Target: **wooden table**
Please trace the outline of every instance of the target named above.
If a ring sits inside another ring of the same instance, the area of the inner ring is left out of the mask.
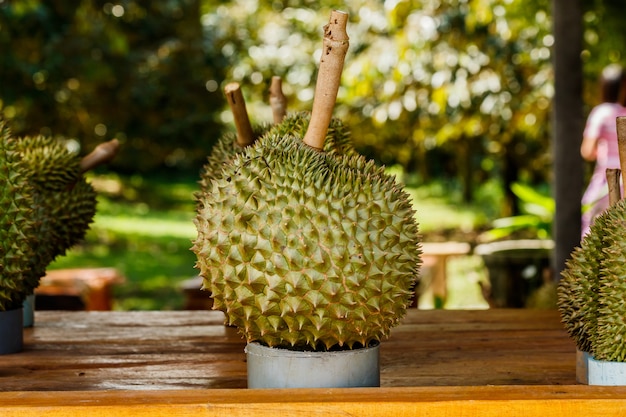
[[[211,311],[146,312],[36,312],[34,328],[25,330],[25,350],[19,354],[0,356],[0,416],[80,416],[272,416],[276,415],[441,416],[620,416],[626,414],[626,387],[594,387],[575,384],[575,347],[562,329],[557,311],[502,309],[472,311],[412,310],[381,346],[381,388],[258,390],[246,389],[246,371],[244,343],[233,328],[222,326],[222,313]]]

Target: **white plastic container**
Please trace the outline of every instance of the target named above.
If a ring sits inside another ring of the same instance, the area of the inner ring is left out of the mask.
[[[257,343],[248,343],[245,350],[247,357],[248,388],[316,388],[349,387],[380,387],[379,350],[379,343],[366,348],[337,351],[322,352],[310,351],[296,351],[279,348],[270,348]]]

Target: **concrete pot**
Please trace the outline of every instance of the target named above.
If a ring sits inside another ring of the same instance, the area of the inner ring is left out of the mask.
[[[23,309],[21,308],[5,311],[0,311],[0,355],[9,354],[20,352],[23,348]]]
[[[297,351],[280,348],[271,348],[254,342],[247,344],[245,351],[247,355],[248,388],[321,388],[344,387],[380,387],[379,350],[379,342],[367,348],[323,352],[317,351]]]

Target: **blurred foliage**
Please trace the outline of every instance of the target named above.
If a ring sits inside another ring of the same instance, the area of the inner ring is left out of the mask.
[[[495,219],[492,223],[492,228],[482,233],[479,237],[479,239],[486,242],[496,240],[502,240],[514,238],[548,239],[552,238],[552,228],[556,207],[555,201],[545,190],[541,192],[527,185],[519,183],[515,183],[511,186],[512,191],[521,203],[520,214],[513,216]]]
[[[0,110],[17,134],[45,133],[76,139],[88,150],[100,141],[117,137],[124,145],[112,168],[121,172],[145,173],[170,167],[196,173],[216,138],[233,124],[221,90],[227,82],[240,81],[253,123],[271,120],[266,87],[274,74],[282,76],[290,110],[310,109],[321,47],[321,29],[333,7],[350,12],[349,34],[351,42],[335,113],[352,128],[355,144],[362,153],[388,165],[399,164],[425,184],[435,178],[456,178],[463,186],[464,201],[475,198],[481,184],[494,179],[500,182],[508,201],[501,215],[519,213],[511,185],[519,181],[532,185],[548,183],[551,179],[550,114],[553,91],[551,15],[551,0],[359,0],[340,5],[336,1],[174,0],[151,2],[146,0],[80,1],[0,0],[0,47],[4,54],[0,63]],[[585,102],[590,108],[597,99],[597,74],[608,62],[622,62],[626,34],[621,29],[620,0],[585,0],[584,37]]]
[[[198,2],[194,0],[166,1],[126,1],[114,4],[104,1],[24,1],[0,2],[0,48],[3,52],[0,62],[0,97],[3,116],[10,121],[14,133],[18,135],[39,133],[77,139],[87,151],[101,141],[116,137],[122,142],[122,151],[114,162],[114,168],[129,172],[144,172],[163,167],[174,166],[185,168],[197,166],[210,147],[215,133],[222,127],[216,119],[216,113],[224,104],[220,93],[207,93],[207,82],[224,78],[220,55],[204,45]]]

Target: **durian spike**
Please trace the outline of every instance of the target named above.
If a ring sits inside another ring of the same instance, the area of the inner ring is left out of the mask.
[[[287,102],[286,98],[282,90],[282,78],[278,76],[272,76],[271,82],[269,90],[270,96],[270,106],[272,110],[274,124],[280,124],[284,118],[286,114]]]
[[[616,119],[616,123],[618,140],[618,144],[620,164],[621,171],[622,173],[626,172],[626,116],[618,116]]]
[[[244,98],[238,83],[234,82],[226,85],[224,91],[232,112],[237,133],[237,144],[243,147],[250,145],[254,142],[254,133],[247,112]]]
[[[83,158],[80,163],[80,169],[81,173],[86,172],[112,160],[118,152],[119,147],[119,143],[118,139],[114,139],[102,143],[95,147],[94,150],[84,157]]]
[[[313,105],[309,126],[303,139],[304,143],[314,148],[323,149],[325,138],[331,119],[340,83],[345,58],[349,45],[349,38],[346,31],[348,14],[344,12],[333,10],[328,24],[324,26],[324,34],[323,47],[317,79]]]
[[[609,205],[612,206],[616,204],[621,198],[620,179],[621,173],[621,169],[606,169],[606,175],[609,192]]]

